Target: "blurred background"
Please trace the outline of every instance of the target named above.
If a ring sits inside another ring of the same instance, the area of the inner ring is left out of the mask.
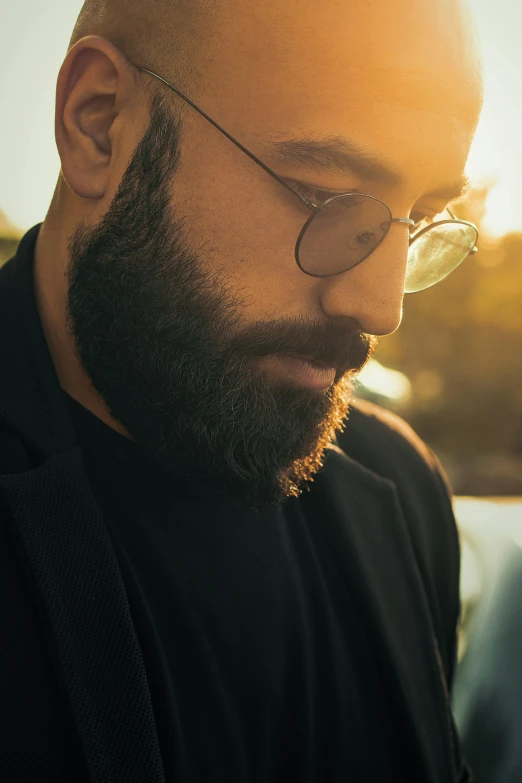
[[[470,0],[482,42],[485,77],[485,101],[483,113],[467,167],[474,186],[467,198],[454,209],[458,216],[476,223],[480,228],[479,252],[434,289],[406,297],[403,323],[395,335],[382,339],[374,360],[361,374],[357,393],[399,413],[437,453],[447,471],[456,495],[456,511],[463,538],[462,592],[464,603],[463,646],[471,615],[484,589],[486,571],[492,574],[500,561],[494,544],[500,537],[522,545],[522,149],[521,144],[522,96],[522,2],[518,0]],[[0,264],[12,255],[21,232],[44,218],[60,166],[54,143],[53,120],[55,82],[81,2],[76,0],[20,0],[0,6],[0,49],[3,55],[0,82],[2,122],[0,129]]]

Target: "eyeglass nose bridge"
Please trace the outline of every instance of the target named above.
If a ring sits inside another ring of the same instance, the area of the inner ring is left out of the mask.
[[[408,218],[389,218],[391,219],[385,222],[387,223],[382,223],[381,226],[387,225],[388,229],[392,222],[393,223],[401,223],[407,225],[410,227],[415,225],[415,223],[412,219]],[[387,234],[387,230],[386,228],[386,232]]]
[[[390,222],[395,223],[401,223],[406,224],[409,226],[413,226],[415,225],[415,221],[409,218],[391,218]]]

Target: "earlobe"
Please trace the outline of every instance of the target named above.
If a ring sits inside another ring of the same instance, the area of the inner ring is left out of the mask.
[[[79,41],[69,52],[63,64],[58,78],[55,122],[56,140],[61,160],[62,174],[72,191],[82,198],[95,199],[103,198],[109,183],[116,121],[121,108],[127,74],[131,67],[120,52],[110,42],[96,36],[90,36]]]

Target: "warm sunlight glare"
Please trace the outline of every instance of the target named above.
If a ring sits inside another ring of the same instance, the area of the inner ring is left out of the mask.
[[[5,111],[2,122],[2,143],[0,147],[0,208],[22,229],[44,219],[59,168],[53,133],[53,111],[55,82],[81,2],[77,0],[20,0],[10,5],[9,14],[0,26],[0,47],[3,54],[2,71],[0,78],[0,102]],[[468,172],[476,182],[494,182],[488,201],[484,228],[495,236],[514,229],[522,229],[522,153],[520,147],[520,130],[522,123],[522,48],[519,40],[522,27],[522,2],[518,0],[470,0],[483,42],[486,94],[483,115],[469,161]]]
[[[522,27],[522,3],[518,0],[470,0],[482,41],[485,78],[485,98],[483,112],[469,159],[467,170],[474,181],[493,183],[487,200],[483,230],[498,237],[511,229],[522,230],[522,155],[520,130],[522,123],[522,50],[520,46],[520,31]]]

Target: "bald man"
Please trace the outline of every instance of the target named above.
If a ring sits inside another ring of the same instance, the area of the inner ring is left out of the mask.
[[[9,783],[173,783],[307,783],[384,781],[442,783],[469,781],[450,709],[459,609],[459,543],[448,490],[436,458],[403,423],[378,409],[349,402],[352,380],[368,359],[377,338],[398,328],[404,293],[420,292],[443,279],[475,249],[477,229],[446,210],[466,185],[463,171],[481,106],[480,68],[468,11],[456,0],[337,0],[251,3],[174,0],[87,0],[58,77],[55,133],[62,167],[46,221],[30,230],[0,274],[0,671],[0,779]]]

